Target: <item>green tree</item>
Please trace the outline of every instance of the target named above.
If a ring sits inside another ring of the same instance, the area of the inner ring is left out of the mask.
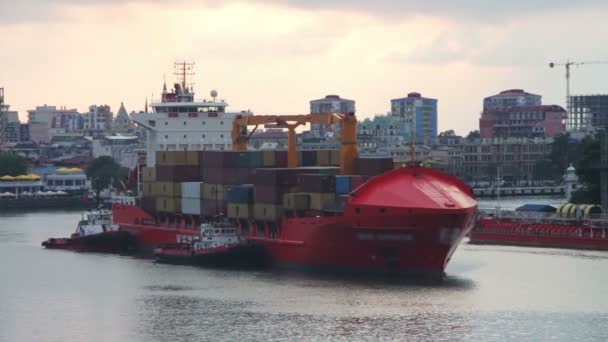
[[[456,134],[454,130],[451,129],[440,133],[439,136],[440,137],[452,137],[456,136]]]
[[[94,159],[86,170],[87,177],[90,179],[92,187],[96,194],[96,201],[98,205],[100,201],[100,192],[110,186],[114,180],[119,179],[119,174],[120,166],[111,157],[105,156]]]
[[[0,176],[8,175],[13,176],[21,175],[27,173],[27,165],[25,161],[20,157],[12,153],[0,152]]]
[[[472,130],[474,131],[470,131],[466,138],[468,140],[478,139],[480,138],[480,134],[479,130]]]
[[[571,201],[574,203],[586,203],[595,204],[601,202],[601,184],[600,169],[601,149],[600,140],[590,138],[583,141],[581,145],[581,153],[576,164],[577,174],[579,178],[579,185],[578,190],[574,192]]]

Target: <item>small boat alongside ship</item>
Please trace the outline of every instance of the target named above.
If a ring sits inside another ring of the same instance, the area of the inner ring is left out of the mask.
[[[264,255],[262,249],[250,243],[239,234],[236,226],[227,221],[222,221],[218,222],[201,224],[199,228],[201,235],[190,243],[183,243],[160,246],[154,250],[154,255],[157,262],[163,263],[189,265],[214,266],[230,266],[243,267],[260,266],[264,264]]]
[[[594,205],[563,204],[559,208],[543,205],[525,206],[514,211],[500,211],[480,218],[476,227],[469,234],[471,244],[487,244],[521,246],[596,250],[608,250],[608,217],[602,214],[601,207]],[[538,209],[536,210],[520,210],[525,207]]]
[[[75,232],[68,238],[50,238],[40,244],[47,249],[58,249],[85,252],[120,253],[127,253],[133,250],[135,244],[135,240],[131,234],[120,229],[118,225],[113,224],[112,219],[112,212],[109,210],[95,210],[84,213],[82,219],[78,224]]]

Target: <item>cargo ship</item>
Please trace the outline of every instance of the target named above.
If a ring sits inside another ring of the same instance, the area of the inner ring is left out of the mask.
[[[40,244],[47,249],[57,249],[86,252],[121,253],[127,253],[134,250],[135,246],[135,240],[132,235],[119,229],[119,226],[112,223],[112,213],[108,210],[95,210],[84,213],[83,218],[78,224],[75,232],[68,238],[50,238]]]
[[[581,205],[566,203],[557,208],[545,205],[529,205],[523,206],[514,211],[498,211],[494,214],[490,214],[480,218],[478,224],[470,233],[470,244],[486,244],[541,247],[598,250],[608,250],[608,217],[602,214],[601,207],[594,205]]]
[[[134,236],[140,250],[150,254],[161,245],[174,244],[193,245],[199,238],[201,225],[227,220],[236,227],[240,237],[251,244],[260,247],[273,265],[303,270],[409,274],[442,277],[446,266],[458,245],[474,226],[478,207],[471,189],[460,180],[435,170],[418,166],[396,167],[392,158],[363,158],[358,155],[355,113],[253,116],[250,112],[227,113],[225,101],[216,101],[217,93],[212,92],[213,100],[195,101],[185,79],[169,93],[164,88],[161,102],[151,104],[155,112],[134,114],[134,121],[148,130],[147,166],[141,169],[141,197],[137,205],[113,204],[113,222]],[[305,124],[320,124],[339,128],[340,150],[296,150],[296,128]],[[248,151],[248,140],[259,126],[284,128],[288,134],[288,150]]]

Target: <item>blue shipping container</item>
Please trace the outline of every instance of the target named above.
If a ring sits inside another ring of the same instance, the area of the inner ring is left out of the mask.
[[[351,177],[349,176],[343,176],[337,175],[336,178],[336,194],[346,194],[350,193],[351,189]]]
[[[253,203],[253,185],[244,185],[242,186],[236,186],[232,187],[227,190],[226,199],[228,203],[243,204]]]

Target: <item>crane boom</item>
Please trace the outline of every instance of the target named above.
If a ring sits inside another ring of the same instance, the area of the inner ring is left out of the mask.
[[[566,99],[567,111],[569,117],[571,113],[570,88],[570,77],[571,73],[570,72],[571,66],[587,65],[594,64],[608,64],[608,61],[587,61],[577,62],[568,60],[564,63],[555,63],[553,62],[549,63],[549,68],[553,68],[556,66],[565,66],[566,90]],[[570,129],[573,127],[567,127]]]
[[[347,175],[355,173],[355,160],[358,156],[357,141],[357,121],[354,113],[342,114],[344,113],[331,113],[327,114],[282,115],[272,115],[238,116],[234,118],[232,131],[233,151],[246,151],[248,141],[252,133],[247,134],[246,127],[252,125],[256,126],[256,128],[260,125],[274,124],[280,127],[288,129],[288,167],[293,168],[297,167],[298,163],[298,159],[296,147],[296,134],[295,129],[301,125],[308,123],[314,123],[327,125],[340,124],[341,128],[341,145],[340,160],[341,174]]]

